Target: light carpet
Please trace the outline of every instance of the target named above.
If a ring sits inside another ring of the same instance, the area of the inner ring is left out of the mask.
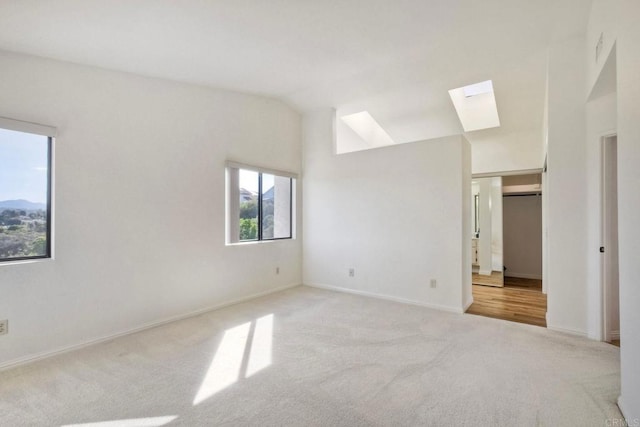
[[[447,425],[458,426],[603,426],[622,417],[615,404],[620,388],[619,348],[537,327],[470,315],[448,313],[398,303],[304,287],[296,288],[131,335],[0,373],[0,426],[39,426],[88,425],[97,427],[178,425],[193,426],[227,425],[232,426],[389,426]]]

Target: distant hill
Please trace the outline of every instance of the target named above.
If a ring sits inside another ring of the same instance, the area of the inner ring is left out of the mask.
[[[257,199],[257,193],[254,193],[246,189],[242,188],[240,188],[240,203],[249,201]]]
[[[37,203],[31,202],[27,200],[6,200],[4,201],[0,201],[0,210],[5,209],[9,209],[32,210],[43,210],[47,208],[46,204],[41,203]]]
[[[274,188],[276,188],[272,186],[270,189],[263,193],[263,199],[266,200],[273,200],[274,198]]]

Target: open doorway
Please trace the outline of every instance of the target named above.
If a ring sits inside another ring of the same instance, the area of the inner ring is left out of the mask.
[[[489,177],[477,177],[473,179],[472,188],[473,206],[479,206],[473,213],[473,224],[479,224],[479,229],[475,226],[472,238],[472,259],[477,262],[473,267],[472,279],[474,303],[468,308],[467,313],[480,315],[546,327],[547,298],[543,291],[542,272],[542,173],[528,173],[520,175],[511,174]],[[487,275],[487,268],[482,265],[490,266],[491,275]],[[482,242],[483,235],[488,241]],[[482,257],[483,250],[487,256]]]
[[[620,346],[619,293],[618,237],[618,210],[617,187],[617,135],[603,137],[602,150],[602,243],[600,250],[602,258],[603,336],[604,341]]]
[[[505,177],[503,181],[503,223],[504,245],[504,268],[505,280],[512,285],[535,290],[542,292],[542,207],[541,174],[531,174],[527,175]]]

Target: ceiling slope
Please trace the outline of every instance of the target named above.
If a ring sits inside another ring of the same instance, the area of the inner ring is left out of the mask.
[[[490,79],[493,83],[502,126],[495,133],[510,133],[541,129],[543,110],[547,47],[554,43],[585,31],[591,1],[579,0],[369,0],[365,2],[358,0],[240,0],[236,1],[170,0],[12,0],[0,0],[0,49],[76,63],[278,98],[301,111],[330,106],[347,115],[367,110],[398,143],[463,132],[447,90]],[[485,137],[493,133],[478,131]]]

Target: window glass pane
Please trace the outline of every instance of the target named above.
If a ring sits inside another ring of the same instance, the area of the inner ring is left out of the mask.
[[[259,175],[257,172],[239,169],[239,187],[240,198],[239,221],[239,241],[258,240],[258,197]]]
[[[274,239],[274,233],[274,175],[262,173],[262,239]]]
[[[291,238],[291,178],[286,177],[274,176],[272,202],[273,228],[273,238]]]
[[[49,137],[0,129],[0,260],[9,260],[18,258],[41,257],[49,257],[48,206],[49,178]]]

